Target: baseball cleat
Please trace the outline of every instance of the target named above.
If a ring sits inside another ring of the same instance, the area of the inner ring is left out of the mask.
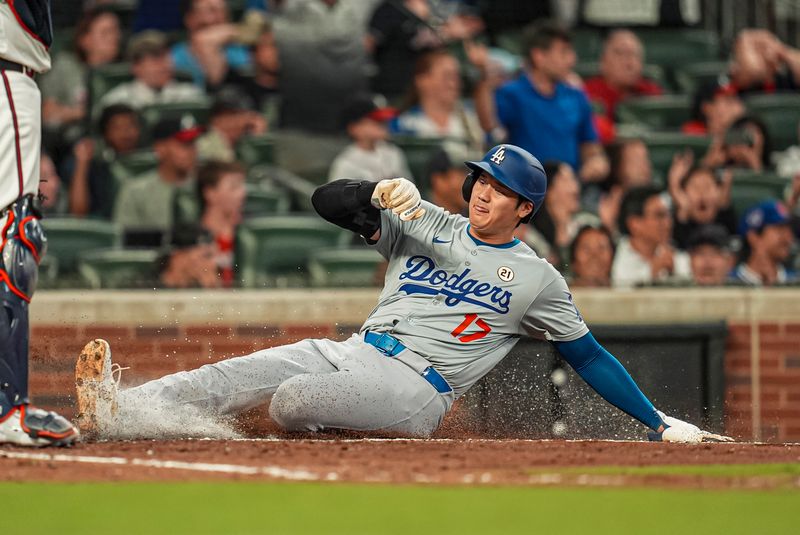
[[[123,368],[116,364],[112,364],[110,347],[107,341],[100,339],[96,339],[86,344],[77,361],[75,371],[78,412],[77,422],[81,431],[88,436],[98,436],[115,417],[117,413],[117,395],[119,382]]]
[[[0,444],[11,444],[21,446],[37,447],[52,446],[69,446],[78,440],[80,434],[77,428],[65,418],[54,412],[43,410],[26,404],[14,407],[4,416],[0,417]]]

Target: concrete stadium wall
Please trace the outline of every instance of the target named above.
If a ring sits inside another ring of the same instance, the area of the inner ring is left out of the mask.
[[[73,416],[73,363],[85,341],[102,336],[110,341],[116,361],[132,368],[125,376],[125,384],[138,383],[168,373],[273,346],[294,342],[309,337],[344,338],[356,330],[375,304],[377,289],[341,291],[293,290],[212,292],[146,292],[39,292],[31,305],[31,391],[35,402]],[[730,330],[725,353],[725,431],[741,438],[768,441],[800,441],[800,291],[785,289],[760,290],[740,289],[644,289],[616,291],[576,290],[575,300],[590,326],[594,323],[621,325],[727,321]]]

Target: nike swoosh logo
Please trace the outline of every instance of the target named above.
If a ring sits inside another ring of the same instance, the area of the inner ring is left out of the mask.
[[[434,237],[432,241],[433,241],[434,244],[442,244],[451,243],[452,241],[452,239],[448,241],[441,240],[437,237]]]

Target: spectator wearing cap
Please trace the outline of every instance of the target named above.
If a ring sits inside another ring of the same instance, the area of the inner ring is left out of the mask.
[[[240,164],[211,161],[201,166],[198,171],[197,184],[201,210],[200,225],[213,236],[216,263],[222,287],[232,287],[234,280],[234,248],[235,232],[243,217],[243,208],[246,195],[245,180],[245,168]]]
[[[430,186],[431,197],[430,202],[443,208],[452,214],[468,215],[468,204],[465,200],[462,191],[465,173],[464,161],[472,159],[469,153],[465,151],[463,145],[456,143],[449,143],[445,142],[441,150],[434,153],[427,165],[427,182]]]
[[[245,47],[238,43],[240,30],[237,25],[230,23],[228,8],[225,0],[181,0],[180,9],[188,36],[187,40],[174,45],[171,52],[176,68],[191,75],[195,85],[201,88],[218,85],[224,78],[229,68],[245,68],[250,66],[251,60],[249,52]]]
[[[138,109],[149,105],[175,102],[196,101],[204,99],[203,92],[190,83],[178,82],[175,78],[174,66],[169,53],[166,36],[159,32],[151,30],[134,36],[129,43],[127,54],[132,64],[131,69],[134,75],[134,80],[117,86],[102,97],[98,106],[98,110],[112,104],[124,103]]]
[[[627,98],[638,96],[650,96],[663,94],[663,90],[657,83],[644,77],[642,73],[643,69],[644,51],[641,41],[631,30],[619,29],[610,32],[604,42],[602,53],[600,59],[600,74],[585,81],[584,88],[590,99],[604,105],[606,118],[613,123],[615,119],[615,112],[617,104]]]
[[[732,182],[732,174],[728,171],[717,172],[712,169],[702,166],[692,167],[687,173],[673,165],[669,188],[674,208],[673,240],[680,249],[687,250],[690,236],[697,228],[714,223],[723,227],[730,233],[735,233],[737,225],[736,216],[730,202],[730,194]]]
[[[378,181],[389,178],[403,177],[413,181],[404,153],[396,146],[387,141],[389,134],[386,122],[396,114],[394,109],[386,107],[379,107],[369,95],[362,95],[354,98],[344,110],[342,121],[352,142],[334,159],[329,171],[329,181],[346,178]]]
[[[117,186],[110,169],[110,164],[117,158],[131,153],[139,147],[141,136],[141,128],[140,119],[136,110],[126,104],[114,104],[103,109],[97,124],[102,138],[101,146],[97,147],[93,138],[87,137],[77,142],[73,148],[73,157],[64,163],[65,175],[72,177],[69,183],[69,196],[70,214],[77,216],[90,216],[111,220]]]
[[[620,210],[618,226],[623,236],[618,244],[612,268],[612,284],[616,287],[626,287],[664,282],[673,278],[686,279],[690,277],[689,259],[687,253],[675,249],[672,244],[672,217],[663,193],[660,189],[652,186],[644,186],[630,189],[623,198]]]
[[[695,228],[689,236],[687,245],[690,261],[693,282],[700,286],[717,286],[726,284],[729,280],[735,261],[733,250],[733,240],[725,227],[715,224],[707,224]]]
[[[474,109],[461,101],[461,76],[458,60],[447,50],[434,50],[421,55],[416,63],[412,85],[403,112],[390,123],[390,129],[393,133],[424,138],[446,138],[462,142],[467,149],[481,151],[484,136]]]
[[[725,80],[719,80],[701,86],[696,92],[693,98],[692,111],[692,119],[682,125],[682,130],[685,134],[696,135],[708,135],[721,138],[732,123],[745,113],[745,107],[737,92],[735,87]]]
[[[483,78],[476,84],[474,95],[475,106],[482,126],[487,133],[524,148],[542,161],[554,159],[565,162],[574,169],[583,183],[595,183],[603,181],[608,176],[609,166],[594,125],[592,109],[586,94],[568,83],[576,58],[570,33],[560,25],[551,21],[539,21],[523,32],[526,68],[518,79],[510,82],[493,91],[488,78],[488,55],[484,49],[474,47],[467,50],[470,61],[481,73]]]
[[[216,251],[213,238],[208,231],[197,225],[182,225],[170,232],[170,241],[168,249],[160,256],[157,267],[160,286],[166,288],[180,289],[195,288],[217,288],[221,286],[221,281],[217,267]]]
[[[602,225],[583,225],[578,230],[570,246],[570,261],[569,270],[571,275],[570,282],[570,287],[611,287],[611,272],[614,259],[614,243],[610,231]]]
[[[793,244],[795,240],[791,229],[788,209],[779,201],[769,200],[752,207],[745,212],[740,223],[740,234],[743,240],[744,250],[744,261],[737,266],[734,272],[734,278],[746,284],[756,286],[771,286],[775,284],[783,284],[796,280],[796,274],[786,269],[783,264],[789,260]]]
[[[159,163],[156,169],[125,182],[117,199],[114,214],[114,221],[125,230],[151,230],[165,232],[169,230],[173,223],[173,202],[177,188],[183,188],[193,192],[194,180],[196,168],[196,151],[195,142],[201,131],[191,117],[187,116],[181,119],[162,119],[153,129],[153,146]]]
[[[232,162],[236,159],[235,148],[238,142],[245,136],[262,134],[268,129],[264,118],[254,110],[254,106],[250,97],[233,87],[227,87],[220,90],[217,94],[211,108],[208,130],[197,141],[198,158],[202,161],[208,161],[213,160],[225,162]]]

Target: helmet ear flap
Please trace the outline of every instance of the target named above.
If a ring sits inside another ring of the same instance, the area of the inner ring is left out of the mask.
[[[464,182],[462,186],[462,195],[465,201],[468,203],[470,202],[471,194],[474,187],[475,182],[476,178],[476,171],[472,170],[466,177]]]

